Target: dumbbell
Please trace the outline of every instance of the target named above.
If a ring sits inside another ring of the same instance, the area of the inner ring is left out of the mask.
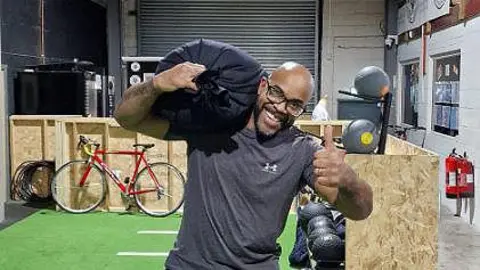
[[[321,215],[311,219],[308,225],[308,232],[307,236],[308,242],[308,247],[311,253],[312,258],[318,263],[327,263],[332,262],[337,263],[343,261],[345,256],[344,246],[344,242],[337,234],[334,222],[331,217]]]
[[[305,206],[301,207],[298,211],[298,216],[300,225],[304,232],[308,232],[308,225],[310,221],[314,218],[318,216],[326,216],[330,218],[333,218],[332,214],[330,210],[326,208],[326,206],[321,203],[309,201]]]

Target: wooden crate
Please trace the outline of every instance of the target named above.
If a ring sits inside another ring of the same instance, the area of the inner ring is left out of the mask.
[[[346,232],[346,263],[347,269],[420,269],[424,270],[437,269],[439,197],[438,191],[439,167],[439,159],[438,155],[392,136],[387,136],[386,155],[347,155],[346,160],[358,174],[361,178],[366,180],[372,187],[374,196],[374,208],[370,217],[364,221],[347,221]]]
[[[10,161],[10,183],[14,183],[14,175],[17,169],[23,162],[30,161],[42,161],[40,160],[54,161],[55,157],[55,119],[58,119],[68,117],[82,117],[80,116],[65,116],[61,115],[57,116],[53,115],[13,115],[9,117]],[[17,200],[19,198],[12,194],[12,199]]]
[[[372,186],[374,197],[373,202],[374,206],[372,214],[367,220],[361,221],[346,220],[346,269],[413,269],[432,270],[437,268],[438,242],[438,226],[439,204],[438,184],[439,158],[437,154],[392,136],[388,135],[386,143],[385,155],[373,155],[347,154],[346,162],[358,173],[359,177],[367,181]],[[318,136],[322,136],[325,125],[332,123],[326,122],[299,121],[298,126]],[[338,126],[335,136],[341,134]],[[345,128],[349,122],[341,122]]]
[[[134,150],[133,144],[140,143],[154,143],[155,147],[148,150],[147,157],[149,162],[167,162],[177,167],[186,177],[187,171],[186,143],[183,141],[171,141],[169,142],[157,139],[123,129],[113,118],[65,118],[67,119],[56,120],[56,169],[70,160],[82,159],[86,157],[80,149],[76,149],[79,141],[79,136],[82,135],[101,143],[102,147],[109,151],[124,150]],[[136,160],[136,156],[109,154],[102,157],[107,165],[112,169],[116,171],[122,180],[133,175]],[[128,203],[121,195],[121,191],[112,180],[107,177],[108,182],[107,197],[104,204],[99,208],[108,211],[124,211]],[[168,204],[157,206],[163,209],[172,207],[171,200]],[[64,194],[71,200],[79,194]],[[173,192],[178,191],[180,187],[172,186]],[[73,176],[77,173],[73,172]]]
[[[293,124],[296,126],[300,129],[307,132],[311,133],[314,135],[318,136],[322,136],[323,135],[325,126],[330,125],[333,127],[333,137],[341,137],[345,129],[351,121],[345,120],[324,121],[302,120],[298,120]]]

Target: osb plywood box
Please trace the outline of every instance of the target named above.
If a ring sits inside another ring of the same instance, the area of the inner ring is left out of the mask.
[[[68,118],[82,117],[80,116],[52,115],[13,115],[9,117],[9,133],[10,155],[10,176],[11,178],[9,183],[11,187],[16,186],[15,179],[13,179],[17,170],[21,164],[25,162],[54,161],[55,157],[55,119],[70,117]],[[20,199],[14,191],[10,194],[14,200]],[[31,182],[34,182],[38,179],[35,179]]]
[[[438,226],[439,200],[438,180],[439,160],[438,155],[410,143],[389,135],[387,138],[385,155],[375,155],[347,154],[346,161],[357,173],[359,177],[368,182],[373,190],[373,211],[369,218],[363,221],[355,221],[347,220],[346,233],[346,269],[411,269],[432,270],[437,268],[438,242],[437,230]],[[301,126],[307,127],[309,132],[322,136],[325,123],[314,123],[310,121],[303,121]]]

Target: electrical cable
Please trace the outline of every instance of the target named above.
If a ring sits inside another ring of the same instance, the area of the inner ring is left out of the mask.
[[[50,190],[50,185],[51,177],[55,169],[55,164],[53,161],[42,160],[38,161],[28,161],[24,162],[18,166],[14,176],[12,179],[11,188],[11,193],[12,199],[17,199],[19,198],[28,202],[38,202],[43,203],[52,201],[52,198]]]

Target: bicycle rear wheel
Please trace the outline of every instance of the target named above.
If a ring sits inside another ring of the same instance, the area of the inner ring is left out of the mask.
[[[101,169],[97,165],[89,163],[87,160],[75,160],[67,163],[60,167],[55,173],[52,179],[51,188],[52,197],[58,206],[67,212],[72,213],[86,213],[91,211],[97,207],[104,201],[106,193],[106,182],[105,175]],[[80,186],[81,179],[86,174],[86,180],[82,186]]]
[[[158,217],[165,217],[174,213],[180,208],[184,200],[185,182],[185,178],[178,168],[168,163],[160,162],[148,164],[149,166],[142,169],[137,176],[133,189],[135,193],[134,197],[139,208],[145,213],[151,216]],[[152,169],[150,174],[150,172],[148,168]]]

